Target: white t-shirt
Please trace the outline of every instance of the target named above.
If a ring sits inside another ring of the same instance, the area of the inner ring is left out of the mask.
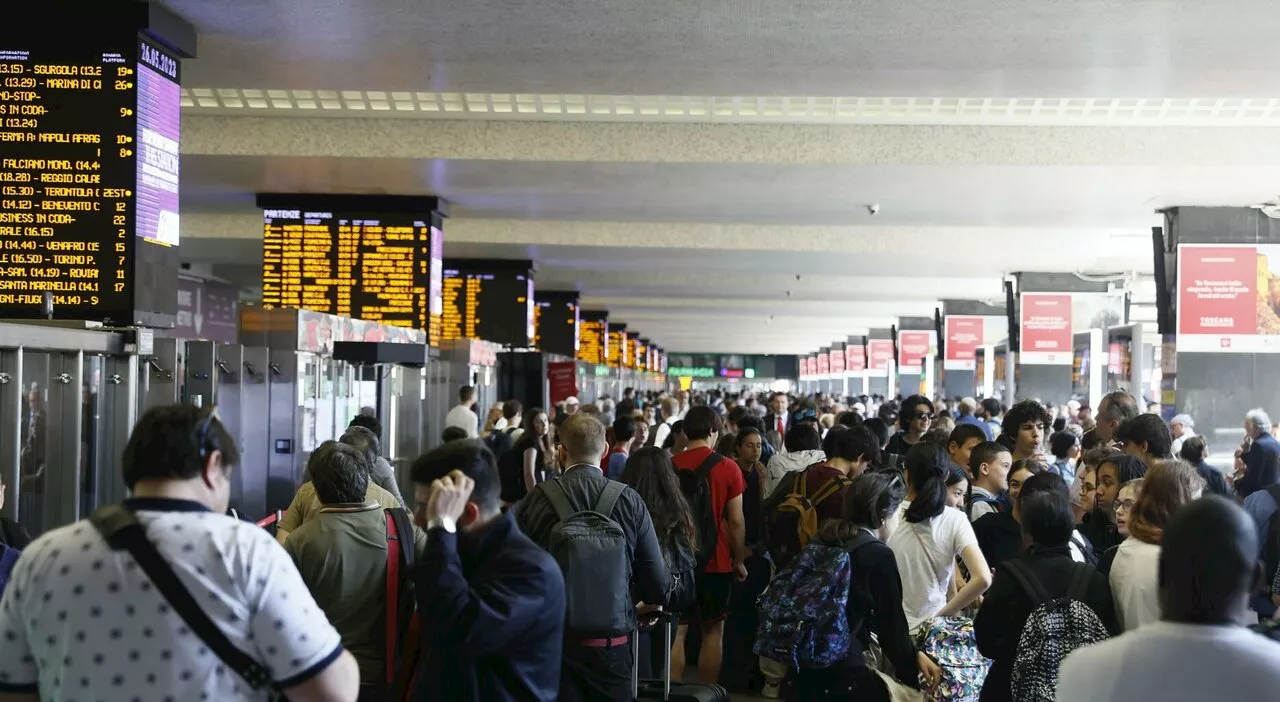
[[[1077,650],[1066,658],[1060,670],[1057,702],[1132,702],[1138,700],[1158,700],[1162,702],[1203,702],[1210,700],[1275,700],[1280,690],[1280,644],[1240,626],[1202,626],[1159,621],[1102,643]]]
[[[44,702],[88,699],[121,702],[137,699],[245,701],[266,699],[266,691],[254,692],[189,630],[127,551],[113,551],[86,519],[42,535],[25,550],[13,572],[0,607],[0,692],[38,692]],[[282,686],[298,685],[322,671],[342,653],[341,639],[314,600],[287,554],[265,530],[181,500],[144,499],[131,501],[148,536],[207,615],[219,626],[230,642],[262,664]]]
[[[914,629],[921,623],[936,615],[946,604],[948,587],[954,571],[955,558],[968,546],[978,547],[977,540],[969,520],[960,510],[944,509],[940,515],[922,523],[910,523],[903,518],[887,542],[895,555],[903,587],[903,607],[909,629]]]
[[[452,427],[456,427],[465,430],[470,438],[478,438],[478,415],[468,407],[463,405],[456,405],[446,415],[444,424],[445,428]]]
[[[1160,620],[1158,580],[1159,546],[1147,543],[1135,538],[1128,538],[1119,545],[1110,573],[1109,580],[1118,616],[1125,630],[1129,631]]]

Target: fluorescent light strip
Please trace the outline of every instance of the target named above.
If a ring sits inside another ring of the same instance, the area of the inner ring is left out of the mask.
[[[601,95],[434,93],[399,91],[338,91],[183,88],[183,109],[195,114],[321,108],[327,113],[369,114],[370,110],[401,117],[468,119],[584,121],[905,124],[1042,126],[1069,125],[1101,126],[1280,125],[1280,99],[933,98],[618,96]]]

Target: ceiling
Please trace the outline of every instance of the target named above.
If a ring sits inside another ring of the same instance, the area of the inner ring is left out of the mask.
[[[474,0],[467,2],[432,0],[163,0],[200,31],[200,57],[182,64],[188,90],[361,91],[343,109],[303,111],[294,92],[280,109],[186,109],[182,159],[183,259],[252,290],[259,282],[260,230],[253,196],[259,192],[433,194],[454,204],[445,229],[445,256],[532,259],[540,288],[579,290],[587,308],[604,309],[673,352],[801,353],[908,315],[930,316],[941,299],[1001,300],[1002,277],[1021,270],[1133,276],[1151,271],[1150,232],[1159,208],[1181,205],[1249,206],[1280,194],[1279,127],[1215,118],[1179,131],[1161,126],[1159,113],[1135,126],[1036,122],[1009,105],[998,119],[927,116],[931,98],[1086,98],[1114,106],[1131,99],[1260,100],[1274,112],[1280,99],[1280,15],[1264,0],[1081,0],[1076,2],[807,0],[785,4],[764,0]],[[449,100],[469,102],[504,93],[512,101],[607,94],[650,105],[656,96],[927,96],[912,107],[925,120],[907,128],[887,114],[854,124],[793,126],[785,115],[760,128],[685,113],[680,126],[630,123],[663,121],[654,116],[534,116],[577,123],[504,127],[501,115],[447,112]],[[369,91],[429,91],[439,114],[376,112]]]
[[[641,95],[863,95],[1118,97],[1280,96],[1280,15],[1270,0],[1084,0],[1027,3],[1016,0],[914,0],[905,3],[876,0],[572,0],[261,0],[164,0],[200,30],[200,59],[184,67],[184,84],[199,87],[416,90]]]

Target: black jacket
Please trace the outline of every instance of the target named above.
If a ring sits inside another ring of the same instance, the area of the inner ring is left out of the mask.
[[[1232,493],[1226,484],[1223,473],[1204,461],[1200,461],[1195,467],[1200,476],[1205,480],[1207,492],[1227,497],[1231,497]]]
[[[610,517],[622,527],[632,552],[632,583],[600,584],[601,588],[613,586],[630,589],[638,600],[648,603],[665,603],[672,588],[672,579],[665,563],[649,512],[640,495],[629,487],[625,487]],[[523,501],[515,511],[517,524],[531,540],[545,549],[549,546],[551,531],[560,522],[540,483]],[[571,467],[558,479],[568,496],[570,504],[577,510],[587,510],[595,505],[609,481],[597,466],[579,465]],[[633,610],[628,631],[636,628]]]
[[[993,662],[980,697],[982,702],[1011,700],[1011,674],[1023,627],[1033,611],[1032,601],[1012,575],[997,567],[990,589],[985,593],[983,603],[974,621],[975,632],[979,651]],[[1089,567],[1076,564],[1071,557],[1069,547],[1040,548],[1034,546],[1017,558],[1040,582],[1051,599],[1066,596],[1075,567]],[[1117,619],[1107,578],[1094,571],[1083,603],[1092,608],[1108,631],[1115,635],[1122,631]]]
[[[1023,550],[1023,545],[1021,528],[1008,510],[985,514],[972,524],[977,542],[990,568],[996,569],[1005,561],[1021,554]]]
[[[1270,433],[1264,433],[1253,441],[1248,452],[1243,455],[1242,459],[1246,466],[1246,473],[1236,483],[1236,491],[1242,499],[1247,497],[1254,492],[1280,482],[1280,444]]]
[[[4,544],[20,551],[25,549],[29,545],[32,540],[30,536],[20,524],[7,518],[0,517],[0,544]]]
[[[415,591],[419,613],[423,662],[414,699],[446,702],[552,700],[558,696],[565,615],[565,588],[560,569],[552,557],[521,533],[510,515],[504,515],[479,535],[451,534],[442,529],[430,529],[425,554],[415,568]]]
[[[1096,553],[1101,554],[1113,547],[1118,545],[1123,540],[1114,521],[1100,509],[1096,509],[1084,515],[1079,530],[1091,543]]]

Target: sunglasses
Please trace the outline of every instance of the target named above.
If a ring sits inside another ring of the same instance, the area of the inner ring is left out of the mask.
[[[932,413],[921,412],[914,414],[913,418],[916,420],[927,420],[932,421],[936,416]]]

